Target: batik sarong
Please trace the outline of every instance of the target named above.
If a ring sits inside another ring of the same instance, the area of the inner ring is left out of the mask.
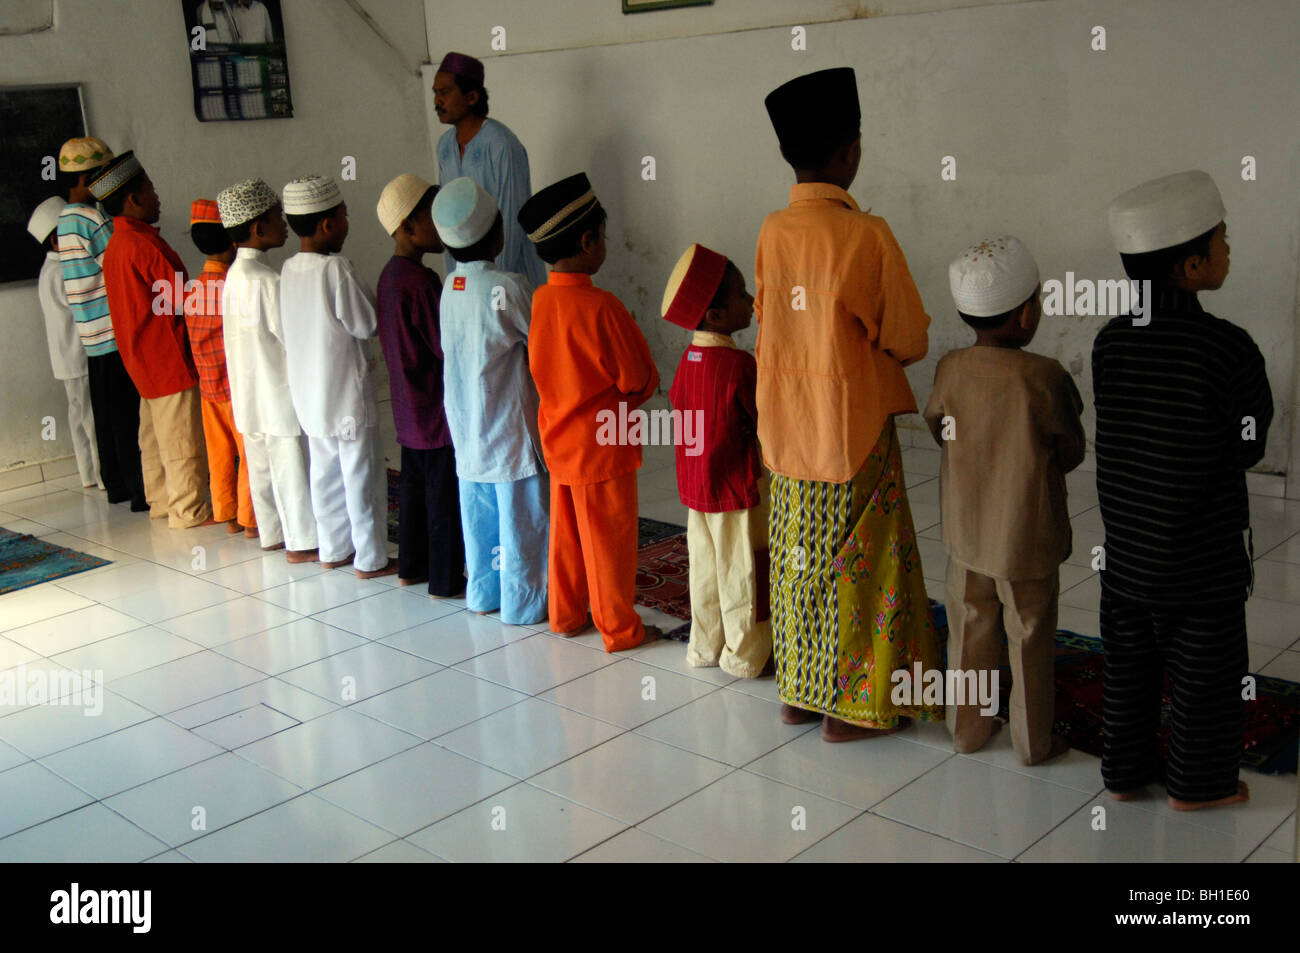
[[[907,496],[896,429],[891,417],[860,471],[850,482],[839,484],[772,476],[770,523],[772,630],[778,689],[783,702],[871,728],[894,728],[902,716],[935,721],[944,719],[942,705],[922,705],[912,690],[913,663],[920,661],[924,671],[942,669],[940,650],[930,610]],[[906,691],[903,705],[894,705],[895,671],[907,672]]]

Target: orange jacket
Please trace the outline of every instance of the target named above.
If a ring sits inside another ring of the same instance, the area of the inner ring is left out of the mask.
[[[640,445],[601,444],[597,438],[603,410],[619,419],[621,402],[624,417],[655,394],[660,380],[645,337],[616,295],[594,286],[588,274],[551,272],[547,283],[533,293],[528,362],[540,396],[539,427],[546,464],[556,482],[579,485],[599,482],[637,470],[641,464]]]

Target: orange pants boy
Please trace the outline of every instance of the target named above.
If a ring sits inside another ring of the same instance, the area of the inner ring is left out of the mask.
[[[577,632],[585,624],[588,611],[602,636],[607,653],[633,648],[643,641],[645,630],[634,608],[638,530],[637,476],[635,472],[592,484],[570,485],[551,480],[549,564],[549,617],[551,630],[561,633]]]
[[[232,405],[229,401],[215,402],[204,399],[202,403],[202,418],[208,459],[213,517],[216,522],[226,522],[236,518],[239,525],[246,528],[256,528],[242,437],[236,428],[233,419]]]

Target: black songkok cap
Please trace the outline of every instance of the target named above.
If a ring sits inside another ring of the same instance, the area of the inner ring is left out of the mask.
[[[537,192],[524,203],[517,215],[517,220],[533,243],[540,243],[557,236],[583,219],[598,203],[587,174],[579,173],[568,177]]]
[[[861,116],[855,71],[850,66],[819,71],[794,78],[768,94],[764,102],[782,149],[787,155],[793,155],[810,145],[824,146],[830,149],[838,148],[852,141],[860,132]]]

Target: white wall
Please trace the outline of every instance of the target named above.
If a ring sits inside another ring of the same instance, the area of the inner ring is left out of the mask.
[[[1117,193],[1145,179],[1192,167],[1214,174],[1227,204],[1234,267],[1223,290],[1203,297],[1206,308],[1247,328],[1265,354],[1278,411],[1262,470],[1284,470],[1293,426],[1300,207],[1300,10],[1292,0],[1145,0],[1056,0],[808,25],[806,52],[791,51],[789,26],[601,46],[674,16],[680,30],[719,25],[734,4],[615,18],[618,0],[531,0],[525,5],[488,0],[470,4],[426,0],[432,61],[450,49],[491,57],[489,23],[505,24],[512,53],[486,61],[493,115],[511,126],[529,149],[535,190],[579,169],[588,171],[610,215],[610,256],[597,281],[623,297],[650,340],[667,386],[688,336],[657,318],[664,281],[686,244],[698,240],[732,256],[752,280],[754,242],[764,215],[787,202],[792,175],[783,163],[761,101],[768,91],[796,74],[836,65],[856,66],[863,109],[863,165],[852,191],[860,204],[887,218],[899,239],[932,318],[931,356],[908,374],[920,402],[927,400],[936,358],[973,338],[955,317],[947,288],[946,265],[969,242],[1003,230],[1021,236],[1035,253],[1044,277],[1122,275],[1105,226],[1105,207]],[[1092,431],[1089,349],[1103,318],[1046,318],[1031,349],[1058,358],[1074,375],[1089,407],[1085,422]],[[837,5],[809,0],[748,6],[811,19]],[[538,48],[566,40],[573,49],[518,54],[536,29]],[[1239,163],[1246,153],[1258,159],[1258,182],[1242,182]],[[957,157],[957,181],[940,181],[940,161],[946,154]],[[1106,26],[1108,51],[1091,51],[1091,27]],[[657,160],[657,180],[641,180],[641,158]]]
[[[403,171],[435,179],[436,166],[428,145],[421,78],[404,71],[397,58],[342,0],[285,1],[283,7],[295,117],[289,120],[200,124],[194,116],[182,10],[177,0],[133,0],[109,5],[89,0],[58,0],[55,29],[24,36],[0,36],[0,85],[83,82],[89,130],[119,152],[134,147],[156,184],[163,203],[162,232],[195,274],[204,260],[187,237],[189,201],[209,196],[241,178],[260,175],[278,190],[294,176],[313,172],[339,176],[344,155],[357,159],[357,180],[340,183],[349,206],[352,229],[345,250],[373,285],[393,248],[373,212],[384,183]],[[0,286],[0,407],[0,470],[71,453],[66,439],[51,445],[40,440],[38,419],[51,413],[66,430],[64,390],[51,378],[34,283]],[[364,0],[365,6],[413,65],[425,59],[423,8],[413,0]],[[292,234],[288,246],[271,257],[276,265],[298,247]],[[64,137],[55,137],[50,149],[55,154]]]

